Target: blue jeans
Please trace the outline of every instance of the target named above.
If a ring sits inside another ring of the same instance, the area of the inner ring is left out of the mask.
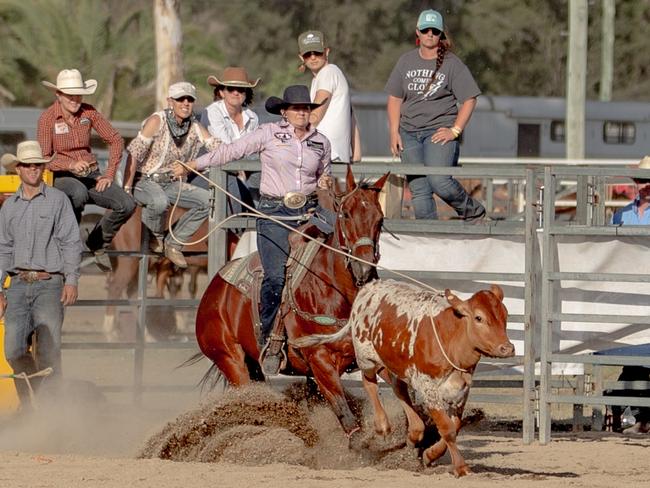
[[[465,190],[456,179],[448,175],[430,175],[426,176],[409,176],[408,180],[416,219],[437,219],[437,210],[433,194],[438,195],[442,200],[453,208],[460,217],[465,218],[477,217],[485,213],[484,207],[477,201],[469,196]],[[459,141],[451,141],[443,145],[431,143],[431,136],[435,133],[435,128],[410,133],[400,128],[400,134],[403,146],[401,157],[402,163],[415,164],[422,164],[429,167],[452,167],[457,165],[459,157]]]
[[[266,219],[258,219],[256,223],[258,251],[264,271],[260,294],[261,340],[265,341],[269,336],[272,330],[274,321],[281,303],[282,293],[285,282],[285,268],[289,257],[290,249],[288,238],[291,231],[278,224]],[[303,215],[309,209],[317,206],[316,202],[309,202],[301,209],[290,209],[284,206],[281,202],[261,197],[258,206],[258,210],[267,215],[279,217]],[[294,228],[305,222],[292,220],[283,222]]]
[[[54,378],[61,376],[61,332],[64,315],[64,308],[61,302],[64,279],[62,275],[53,275],[51,279],[29,283],[23,281],[16,276],[11,278],[11,283],[7,291],[7,307],[4,319],[5,329],[4,347],[6,359],[15,373],[23,373],[30,374],[52,366]],[[22,404],[29,405],[29,393],[26,381],[16,379],[15,386]],[[32,332],[38,337],[35,358],[28,352]],[[38,387],[40,379],[36,378],[30,381],[33,387]]]
[[[110,212],[106,212],[88,237],[87,244],[91,251],[103,248],[108,248],[119,229],[129,218],[135,210],[136,206],[135,201],[117,184],[113,183],[102,192],[95,190],[96,180],[101,174],[98,170],[85,177],[78,177],[66,172],[55,178],[54,186],[65,193],[70,199],[78,222],[80,222],[84,206],[88,203],[93,203],[103,208],[113,210]]]
[[[158,238],[164,234],[167,222],[165,217],[168,207],[176,202],[180,184],[182,184],[181,193],[178,206],[187,210],[174,225],[173,231],[176,238],[181,241],[188,242],[193,235],[207,218],[210,211],[210,191],[188,183],[182,183],[175,181],[160,184],[142,176],[137,182],[134,189],[134,199],[143,206],[142,215],[142,221]],[[165,245],[179,249],[184,246],[172,239],[171,235],[167,235]]]

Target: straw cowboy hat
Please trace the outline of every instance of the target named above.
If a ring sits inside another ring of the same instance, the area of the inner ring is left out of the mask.
[[[286,88],[282,98],[272,96],[268,98],[265,104],[265,107],[268,112],[273,114],[280,115],[282,109],[286,109],[289,105],[304,105],[308,106],[312,109],[319,107],[328,101],[327,99],[320,103],[312,103],[309,90],[306,85],[293,85]]]
[[[636,168],[644,170],[646,170],[650,169],[650,155],[647,155],[641,159],[636,167]],[[650,179],[644,178],[633,178],[634,181],[640,183],[646,183],[650,182]]]
[[[45,164],[50,162],[53,156],[49,158],[44,158],[43,156],[41,147],[38,141],[30,141],[20,142],[17,146],[16,156],[8,153],[3,155],[0,161],[7,172],[14,172],[17,164],[19,163],[34,164]]]
[[[260,81],[259,77],[253,83],[249,78],[245,69],[241,67],[228,67],[224,69],[221,79],[211,74],[207,79],[208,84],[215,86],[225,86],[245,88],[255,88]]]
[[[97,81],[93,79],[83,80],[81,73],[76,69],[64,69],[58,73],[56,84],[43,80],[42,84],[52,91],[60,91],[66,94],[73,95],[89,95],[94,93],[97,87]]]

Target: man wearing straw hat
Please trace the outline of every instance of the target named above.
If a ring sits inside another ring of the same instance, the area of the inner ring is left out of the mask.
[[[53,171],[55,177],[54,186],[70,197],[78,223],[86,203],[92,203],[112,211],[105,214],[90,234],[86,243],[90,251],[95,254],[96,264],[104,271],[111,271],[111,262],[106,252],[119,228],[129,219],[136,207],[135,200],[113,181],[123,154],[124,141],[118,132],[103,115],[92,106],[82,102],[82,96],[93,94],[98,86],[96,80],[83,80],[81,73],[76,69],[64,69],[58,74],[56,84],[46,81],[42,82],[44,86],[55,92],[56,100],[40,117],[38,123],[37,137],[45,156],[53,156],[49,169]],[[109,159],[106,171],[102,175],[96,157],[91,151],[90,140],[92,128],[109,146]]]
[[[637,195],[635,199],[628,205],[618,210],[614,215],[612,220],[612,224],[617,225],[650,225],[650,178],[632,178],[636,185]],[[638,164],[637,169],[650,170],[650,155],[646,155]]]
[[[51,367],[56,378],[61,372],[61,331],[64,315],[64,307],[76,301],[82,247],[78,227],[72,207],[66,195],[57,189],[47,186],[42,179],[44,170],[51,157],[44,158],[38,141],[25,141],[18,144],[16,155],[5,154],[0,161],[7,170],[15,170],[22,182],[18,190],[6,200],[0,209],[0,283],[4,284],[7,276],[11,276],[10,285],[0,293],[0,318],[4,315],[5,323],[4,349],[6,358],[16,374],[32,375],[38,371]],[[17,380],[16,388],[23,407],[29,406],[29,384]],[[34,355],[28,353],[32,336],[36,336],[38,345]],[[33,381],[31,386],[38,387],[37,381]]]

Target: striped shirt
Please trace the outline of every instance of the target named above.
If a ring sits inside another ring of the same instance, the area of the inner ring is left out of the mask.
[[[43,183],[38,194],[30,200],[23,198],[22,186],[6,200],[0,209],[0,282],[3,283],[8,273],[22,269],[27,270],[40,270],[52,273],[64,273],[66,285],[77,285],[80,272],[80,265],[82,248],[78,226],[68,197],[58,189],[48,186]]]
[[[102,114],[89,104],[82,103],[78,112],[73,115],[70,124],[66,121],[59,101],[58,100],[40,115],[37,130],[37,137],[46,158],[56,153],[53,160],[49,163],[48,168],[53,171],[69,171],[73,163],[82,160],[88,162],[96,162],[96,157],[91,151],[90,144],[91,130],[95,129],[96,133],[109,145],[109,157],[107,169],[105,175],[113,180],[121,160],[124,142],[119,133]]]

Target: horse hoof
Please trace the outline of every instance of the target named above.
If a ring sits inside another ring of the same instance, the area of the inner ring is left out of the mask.
[[[457,468],[454,468],[453,475],[457,478],[464,476],[465,476],[471,473],[471,469],[466,465],[465,464]]]

